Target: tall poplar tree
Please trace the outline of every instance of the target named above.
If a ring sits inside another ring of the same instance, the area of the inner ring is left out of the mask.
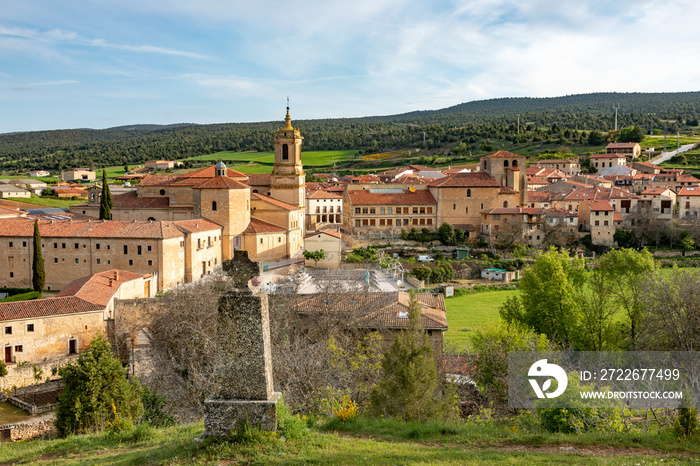
[[[38,224],[38,220],[35,219],[33,241],[32,277],[32,286],[35,291],[42,291],[45,284],[45,277],[44,262],[41,247],[41,239]]]
[[[103,170],[102,183],[102,190],[100,206],[99,219],[102,220],[112,220],[111,210],[113,203],[107,180],[106,174],[106,170]]]

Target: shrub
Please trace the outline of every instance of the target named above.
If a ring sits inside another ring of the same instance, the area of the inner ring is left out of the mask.
[[[8,370],[7,369],[4,361],[0,360],[0,377],[4,377],[8,374]]]
[[[335,416],[343,422],[347,421],[351,421],[355,419],[358,415],[358,411],[357,406],[348,395],[344,395],[340,401],[339,400],[338,405],[333,411]]]
[[[154,427],[165,427],[173,425],[175,421],[174,417],[166,413],[164,409],[166,402],[166,395],[159,393],[157,388],[149,388],[148,386],[144,386],[141,392],[141,401],[144,411],[139,423],[146,423]]]
[[[674,433],[677,437],[690,438],[700,432],[700,426],[698,422],[698,411],[693,402],[692,397],[684,397],[679,405],[677,417],[674,421],[673,428]]]

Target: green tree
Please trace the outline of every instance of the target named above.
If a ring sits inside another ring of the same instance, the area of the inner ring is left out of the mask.
[[[633,249],[622,249],[610,251],[601,257],[598,266],[610,282],[612,294],[618,306],[624,310],[629,328],[629,340],[628,345],[630,350],[635,350],[639,323],[643,311],[642,292],[642,285],[645,279],[655,271],[656,267],[651,253],[645,248],[641,252]]]
[[[640,142],[644,139],[645,135],[644,131],[638,126],[623,128],[620,130],[619,141],[622,142]]]
[[[40,292],[43,290],[45,283],[45,273],[43,256],[41,246],[41,238],[38,224],[38,220],[35,219],[34,229],[33,244],[32,269],[32,286],[34,290]]]
[[[587,287],[583,287],[580,301],[581,305],[581,349],[592,351],[610,351],[619,349],[618,334],[613,319],[617,309],[612,298],[612,284],[603,269],[595,268],[590,274]]]
[[[585,282],[583,263],[580,259],[570,258],[567,252],[558,252],[552,248],[544,254],[540,254],[531,266],[525,270],[519,284],[520,296],[509,298],[500,309],[499,313],[506,322],[524,325],[560,344],[566,346],[574,343],[581,313],[579,299],[580,291]]]
[[[112,218],[111,210],[113,206],[112,198],[108,184],[106,174],[106,170],[103,170],[102,183],[103,183],[102,188],[100,207],[99,215],[99,219],[104,220],[111,220]]]
[[[406,421],[424,421],[432,419],[449,419],[456,414],[456,406],[454,397],[447,393],[443,393],[438,378],[433,350],[429,337],[422,324],[421,308],[412,289],[408,314],[408,329],[400,331],[395,337],[391,347],[382,360],[382,379],[371,392],[369,414],[378,417],[386,416]]]
[[[587,143],[589,145],[600,145],[604,143],[605,141],[605,137],[602,132],[596,131],[591,131],[588,136]]]
[[[0,360],[0,377],[5,377],[8,373],[4,360]]]
[[[104,429],[108,421],[118,416],[123,419],[138,420],[143,410],[140,394],[140,384],[127,380],[127,371],[113,354],[110,346],[103,336],[99,335],[92,342],[87,352],[81,354],[77,362],[63,366],[57,371],[63,380],[64,385],[63,392],[59,396],[55,422],[58,434],[63,437],[73,434],[82,433]]]
[[[453,226],[446,222],[440,226],[438,231],[439,237],[440,242],[445,245],[455,245],[455,230]]]
[[[305,250],[303,251],[303,255],[306,260],[313,260],[315,264],[314,267],[317,267],[317,264],[319,260],[325,259],[325,253],[324,249],[322,249],[315,251],[311,251]]]

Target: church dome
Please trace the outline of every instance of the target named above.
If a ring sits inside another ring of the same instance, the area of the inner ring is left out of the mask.
[[[215,166],[216,169],[219,169],[226,168],[226,166],[223,161],[219,161]]]

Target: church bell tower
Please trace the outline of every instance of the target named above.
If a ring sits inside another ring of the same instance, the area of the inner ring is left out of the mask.
[[[287,111],[283,127],[277,130],[274,137],[275,149],[275,159],[274,166],[271,176],[270,196],[303,209],[305,205],[305,178],[301,158],[302,138],[299,131],[292,126],[288,105]]]

